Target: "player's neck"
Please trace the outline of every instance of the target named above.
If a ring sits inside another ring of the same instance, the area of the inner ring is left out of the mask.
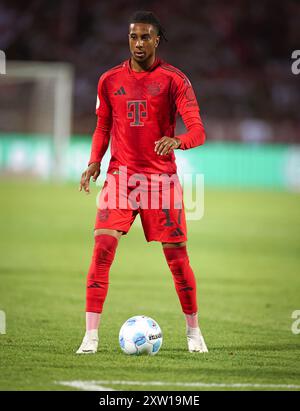
[[[156,58],[155,53],[154,55],[144,62],[139,63],[131,57],[131,59],[130,61],[132,70],[136,72],[140,72],[147,71],[153,64]]]

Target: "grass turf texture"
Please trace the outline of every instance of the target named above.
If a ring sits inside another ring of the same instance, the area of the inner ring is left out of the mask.
[[[204,219],[188,223],[189,237],[188,245],[191,263],[198,279],[198,294],[202,328],[210,352],[206,355],[190,354],[186,350],[185,325],[170,274],[159,243],[145,243],[141,228],[135,223],[128,235],[122,239],[111,271],[109,292],[102,320],[99,354],[91,356],[76,356],[74,352],[80,344],[84,330],[85,280],[93,245],[92,233],[95,211],[95,187],[90,196],[80,194],[74,185],[54,185],[25,182],[2,182],[0,187],[1,199],[1,242],[0,309],[7,313],[7,335],[0,335],[0,390],[65,390],[70,388],[57,385],[55,381],[72,380],[179,381],[186,382],[276,384],[300,384],[300,336],[291,333],[291,313],[300,307],[299,289],[300,283],[300,230],[299,195],[277,192],[215,190],[206,190]],[[119,328],[128,317],[140,314],[151,316],[160,323],[164,336],[163,346],[158,355],[153,357],[125,356],[118,346]],[[148,386],[122,386],[114,385],[115,389],[144,390],[157,388]],[[171,385],[157,389],[181,389]]]

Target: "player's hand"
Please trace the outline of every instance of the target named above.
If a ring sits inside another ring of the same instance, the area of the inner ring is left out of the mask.
[[[90,189],[89,186],[90,182],[90,178],[92,177],[94,182],[95,182],[100,174],[100,164],[99,162],[95,162],[90,164],[88,168],[82,174],[80,182],[79,191],[82,191],[83,188],[86,193],[90,193]]]
[[[169,137],[165,136],[160,139],[161,140],[155,141],[155,146],[154,151],[159,155],[168,155],[171,151],[180,147],[181,142],[179,138],[173,137]]]

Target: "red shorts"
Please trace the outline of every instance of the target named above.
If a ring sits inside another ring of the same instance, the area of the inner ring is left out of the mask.
[[[182,242],[187,240],[187,233],[183,199],[181,186],[176,174],[173,181],[168,185],[157,184],[156,178],[151,182],[148,177],[138,183],[127,178],[123,180],[120,174],[108,174],[97,200],[97,213],[94,229],[111,229],[121,231],[125,234],[128,232],[136,217],[139,213],[145,237],[147,241],[155,241],[173,243]],[[157,179],[161,178],[157,175]]]

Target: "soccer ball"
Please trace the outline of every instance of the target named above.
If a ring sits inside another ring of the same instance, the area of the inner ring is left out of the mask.
[[[138,355],[143,354],[154,355],[158,352],[161,347],[162,343],[162,333],[160,328],[156,321],[149,317],[145,316],[135,316],[128,319],[122,326],[120,330],[119,336],[119,340],[120,346],[124,353],[131,355]]]

